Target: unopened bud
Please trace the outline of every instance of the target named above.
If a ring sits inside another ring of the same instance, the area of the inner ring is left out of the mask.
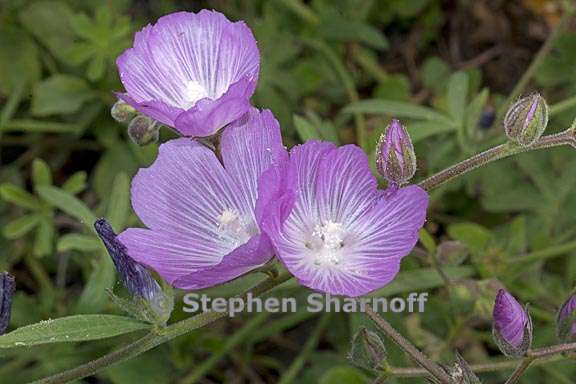
[[[134,143],[141,146],[147,145],[158,141],[159,135],[159,129],[160,127],[158,123],[152,119],[143,115],[139,115],[132,119],[128,127],[127,131],[129,136]]]
[[[381,136],[377,145],[376,158],[376,163],[378,171],[381,175],[391,183],[399,185],[406,183],[414,176],[416,169],[416,159],[414,149],[410,138],[404,126],[401,125],[400,121],[393,119]]]
[[[137,113],[136,109],[127,103],[122,100],[118,100],[111,108],[111,115],[117,122],[122,123],[127,123],[131,121]]]
[[[531,345],[532,341],[532,322],[526,309],[520,305],[514,297],[504,289],[500,289],[497,295],[493,311],[493,335],[496,343],[502,352],[506,355],[512,357],[521,357],[527,352]]]
[[[525,147],[534,144],[542,135],[547,126],[549,113],[547,104],[543,97],[538,92],[519,100],[510,107],[505,116],[504,121],[504,126],[506,134],[510,139]]]
[[[576,294],[573,294],[568,298],[559,311],[557,317],[557,332],[559,339],[563,342],[569,342],[576,341]]]
[[[348,355],[349,360],[358,367],[373,371],[382,369],[384,365],[386,357],[386,351],[384,343],[376,333],[363,327],[353,336],[351,349]]]
[[[10,321],[12,301],[13,296],[15,289],[15,279],[12,275],[7,272],[2,272],[0,275],[0,336],[4,333],[8,327]]]
[[[455,384],[481,384],[479,379],[464,358],[456,351],[456,361],[453,368],[449,372]]]

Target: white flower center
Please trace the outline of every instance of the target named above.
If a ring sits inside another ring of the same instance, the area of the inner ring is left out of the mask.
[[[344,244],[344,231],[341,223],[337,223],[329,220],[321,224],[317,224],[315,227],[310,240],[306,245],[310,249],[315,253],[316,257],[314,261],[314,265],[322,265],[331,264],[336,265],[341,262],[341,249]]]
[[[246,222],[237,209],[226,208],[217,219],[217,225],[222,235],[231,239],[237,246],[245,243],[251,238],[250,224]]]
[[[208,94],[206,90],[201,84],[193,80],[187,82],[183,92],[184,103],[183,108],[188,109],[195,105],[197,101],[203,98],[208,97]]]

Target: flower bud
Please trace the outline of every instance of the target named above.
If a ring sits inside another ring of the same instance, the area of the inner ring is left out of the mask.
[[[102,218],[97,220],[94,224],[95,229],[105,246],[113,261],[120,278],[127,290],[131,293],[142,318],[147,321],[163,325],[168,319],[173,309],[173,298],[164,292],[148,270],[131,258],[127,253],[126,247],[119,241],[111,226],[105,219]]]
[[[117,122],[122,123],[127,123],[131,121],[137,113],[136,109],[129,104],[119,99],[111,108],[111,115]]]
[[[0,275],[0,336],[4,333],[8,327],[10,320],[11,313],[12,299],[15,289],[15,279],[12,275],[7,272],[2,272]]]
[[[576,341],[576,294],[573,294],[563,305],[559,311],[557,317],[557,332],[559,339],[563,342],[569,342]]]
[[[500,289],[497,294],[493,311],[493,335],[496,343],[502,352],[509,357],[521,357],[527,352],[531,345],[532,341],[532,321],[526,309],[522,307],[514,297],[504,289]]]
[[[95,229],[105,246],[114,263],[117,271],[124,285],[132,295],[142,297],[148,300],[153,299],[161,290],[160,286],[152,277],[149,271],[129,257],[125,246],[117,240],[117,236],[114,232],[111,226],[104,218],[96,220],[94,224]]]
[[[401,125],[400,121],[393,119],[381,136],[377,145],[376,158],[376,163],[378,171],[381,175],[391,183],[399,185],[403,184],[410,180],[414,175],[416,170],[416,159],[414,149],[410,138],[404,126]]]
[[[548,123],[548,106],[542,95],[535,93],[519,100],[510,107],[505,116],[504,121],[504,126],[506,134],[510,139],[525,147],[534,144],[542,135]]]
[[[382,370],[387,355],[384,343],[377,334],[363,327],[353,336],[351,348],[348,357],[352,363],[361,368],[369,370]]]
[[[150,144],[158,141],[159,135],[159,129],[160,127],[158,123],[152,119],[143,115],[139,115],[132,119],[128,127],[127,131],[130,138],[135,144],[142,146]]]
[[[482,384],[467,362],[460,354],[461,353],[456,352],[456,361],[453,368],[449,369],[449,373],[454,383],[459,384]]]

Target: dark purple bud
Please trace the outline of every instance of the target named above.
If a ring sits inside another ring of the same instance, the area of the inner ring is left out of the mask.
[[[414,149],[411,140],[405,127],[398,120],[393,119],[381,136],[376,148],[376,163],[378,171],[381,175],[391,183],[401,185],[407,182],[414,176],[416,169],[416,159]]]
[[[559,311],[557,317],[557,332],[559,339],[563,342],[569,342],[576,341],[576,293],[570,296],[563,305]]]
[[[524,355],[530,347],[532,342],[532,323],[529,315],[526,309],[509,293],[505,289],[500,289],[497,295],[493,311],[493,335],[496,343],[502,352],[506,355],[512,357],[519,357]]]
[[[117,271],[124,285],[132,295],[143,298],[149,301],[155,300],[162,295],[162,291],[159,285],[152,277],[149,271],[141,265],[133,260],[127,253],[127,249],[121,242],[117,240],[117,236],[108,222],[104,219],[100,217],[94,224],[95,229],[108,251],[113,261]]]
[[[540,94],[536,93],[519,100],[510,107],[505,116],[504,121],[504,126],[506,134],[509,138],[524,147],[532,145],[540,138],[547,126],[549,113],[547,103]]]
[[[155,120],[143,115],[139,115],[132,119],[128,126],[127,131],[130,138],[135,144],[142,146],[150,144],[158,141],[159,135],[159,130],[160,126]]]
[[[12,300],[15,289],[15,279],[12,275],[7,272],[2,272],[0,275],[0,335],[4,334],[9,325],[11,313]]]

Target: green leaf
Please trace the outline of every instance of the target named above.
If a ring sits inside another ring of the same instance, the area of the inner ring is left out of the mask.
[[[469,137],[472,137],[472,134],[477,130],[478,123],[481,117],[484,106],[485,106],[489,96],[489,90],[485,87],[470,103],[466,108],[465,119],[465,126]]]
[[[49,203],[66,213],[76,218],[93,230],[93,224],[96,220],[96,218],[89,208],[80,200],[71,194],[61,189],[51,186],[38,186],[38,192],[41,197]]]
[[[2,231],[4,236],[9,239],[14,239],[19,238],[23,236],[34,228],[38,224],[40,220],[40,216],[36,214],[31,214],[22,216],[17,219],[13,220],[3,227]]]
[[[76,37],[70,25],[70,21],[73,16],[73,12],[65,2],[59,1],[38,1],[30,4],[19,13],[19,18],[22,24],[45,46],[49,49],[51,54],[65,63],[72,64],[67,56],[67,50],[73,44]]]
[[[429,254],[435,254],[436,252],[436,244],[435,240],[425,228],[422,228],[419,233],[419,240],[421,244],[425,247]]]
[[[492,238],[492,234],[489,230],[482,226],[474,223],[456,223],[458,224],[453,224],[448,227],[448,233],[453,239],[458,240],[469,247],[470,250],[476,253],[481,252]]]
[[[36,158],[33,162],[32,167],[32,179],[35,187],[46,185],[52,185],[52,176],[50,168],[46,162],[40,158]]]
[[[107,213],[107,217],[113,228],[117,231],[124,229],[128,216],[130,208],[130,183],[127,175],[123,171],[115,177],[110,197]]]
[[[448,112],[458,125],[462,126],[464,122],[465,109],[469,85],[468,73],[460,71],[455,73],[449,78],[447,86],[447,102]]]
[[[321,138],[319,134],[316,129],[309,121],[302,117],[297,115],[293,116],[294,121],[294,125],[299,136],[302,142],[313,139],[320,140]]]
[[[87,252],[92,252],[101,249],[101,242],[93,236],[73,233],[61,236],[58,241],[57,248],[58,252],[66,252],[71,250]]]
[[[114,265],[108,254],[103,252],[100,255],[99,259],[93,263],[93,269],[77,304],[75,311],[77,313],[97,313],[102,311],[108,302],[107,290],[112,290],[114,284],[116,280],[115,269]]]
[[[113,315],[77,315],[51,320],[46,320],[35,324],[22,327],[0,337],[0,348],[27,347],[42,344],[65,342],[72,342],[96,340],[108,338],[149,328],[149,325],[128,317]]]
[[[85,171],[78,171],[68,178],[62,186],[63,190],[72,194],[76,194],[82,192],[86,187],[86,183],[87,175]]]
[[[32,114],[36,116],[47,116],[57,114],[68,114],[76,112],[80,109],[85,102],[93,98],[94,94],[85,80],[74,76],[62,74],[58,74],[36,84],[33,89],[32,106]]]
[[[416,121],[418,122],[409,123],[406,127],[412,141],[414,143],[436,135],[442,134],[455,131],[456,127],[452,124],[446,124],[445,122],[431,121]]]
[[[30,84],[36,81],[40,76],[40,62],[37,47],[29,36],[21,29],[5,25],[6,21],[4,19],[0,28],[0,93],[5,94],[9,94],[24,84]]]
[[[10,120],[1,127],[1,131],[10,132],[8,131],[43,133],[76,133],[81,130],[81,126],[74,123],[69,123],[53,122],[29,119],[17,119],[13,120]]]
[[[53,242],[55,235],[55,231],[53,221],[49,218],[43,218],[36,230],[33,252],[34,255],[39,257],[48,255],[52,253],[53,246]]]
[[[445,86],[447,81],[450,76],[451,72],[450,66],[445,62],[437,57],[430,57],[424,61],[421,68],[421,72],[422,80],[425,86],[430,89],[436,94],[440,93]]]
[[[381,31],[373,26],[367,23],[343,17],[336,9],[331,9],[323,15],[321,22],[318,28],[318,34],[328,40],[343,42],[355,42],[362,43],[372,48],[380,50],[386,50],[389,46],[388,41]]]
[[[342,110],[346,113],[363,113],[388,115],[394,117],[412,118],[422,120],[431,120],[445,123],[450,125],[454,125],[449,118],[443,114],[431,108],[404,102],[396,101],[373,99],[366,100],[362,100],[350,104]]]
[[[345,384],[364,384],[367,382],[365,377],[359,370],[352,368],[344,366],[336,366],[338,367],[333,367],[326,371],[319,380],[319,384],[330,384],[334,383]]]
[[[16,185],[9,183],[5,183],[0,185],[0,197],[6,201],[27,209],[34,210],[40,209],[41,205],[37,198],[28,192]]]

